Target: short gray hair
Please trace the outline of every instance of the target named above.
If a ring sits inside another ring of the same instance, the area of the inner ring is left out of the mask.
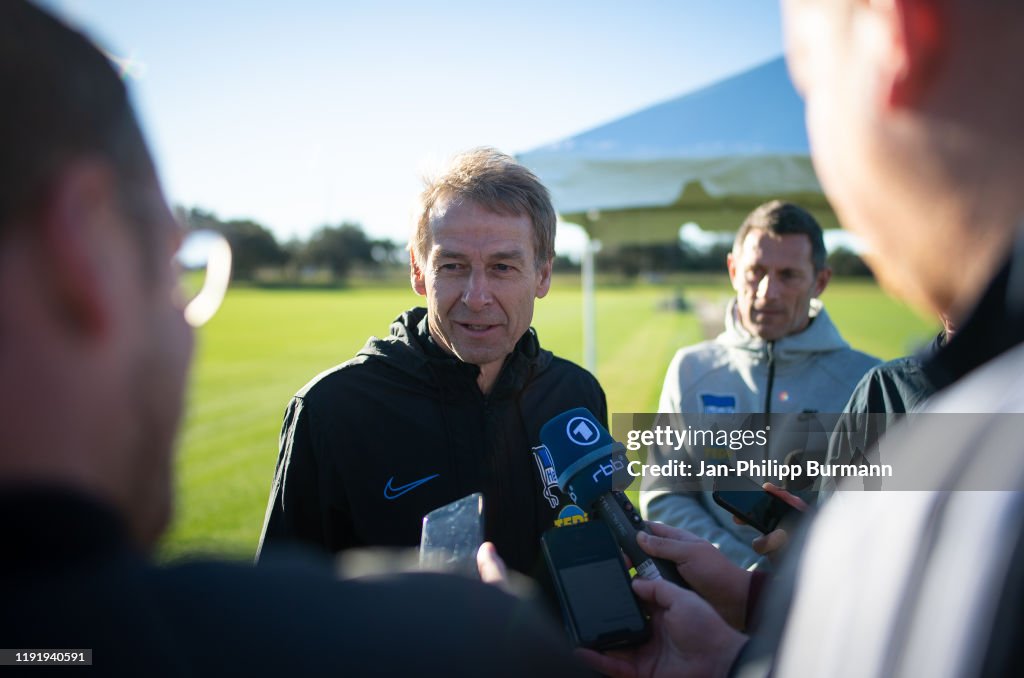
[[[514,216],[524,215],[529,217],[533,226],[535,258],[538,268],[554,258],[554,241],[556,229],[556,215],[548,191],[533,173],[510,156],[490,147],[480,147],[458,154],[438,176],[425,179],[423,191],[420,195],[418,215],[409,248],[421,260],[425,261],[431,242],[430,222],[437,208],[443,204],[467,200],[496,213]]]

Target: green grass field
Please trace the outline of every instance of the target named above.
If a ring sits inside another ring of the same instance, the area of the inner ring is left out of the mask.
[[[219,314],[200,331],[183,433],[179,443],[177,517],[161,548],[163,558],[198,551],[248,559],[253,554],[262,523],[276,457],[281,415],[290,396],[314,375],[354,355],[370,334],[385,334],[393,317],[419,300],[408,288],[374,287],[343,290],[270,290],[237,288],[230,291]],[[700,326],[695,315],[658,309],[680,286],[688,300],[720,300],[730,296],[726,279],[701,278],[692,284],[613,286],[598,289],[598,376],[607,392],[610,412],[655,411],[665,367],[678,347],[702,340]],[[872,282],[834,281],[824,296],[826,306],[845,337],[854,346],[885,359],[905,354],[929,339],[935,327],[884,296]],[[538,302],[534,322],[543,346],[573,361],[582,361],[581,296],[577,279],[557,279],[550,296]]]

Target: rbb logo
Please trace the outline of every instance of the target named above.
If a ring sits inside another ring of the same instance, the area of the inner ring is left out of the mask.
[[[598,481],[598,476],[602,475],[605,477],[612,477],[616,471],[622,471],[625,467],[622,461],[613,457],[606,463],[599,464],[597,471],[593,475],[593,480],[596,484]]]

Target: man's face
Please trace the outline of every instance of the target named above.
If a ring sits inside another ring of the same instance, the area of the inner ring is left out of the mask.
[[[871,3],[857,3],[850,0],[782,0],[787,62],[796,87],[806,102],[806,120],[814,166],[825,192],[843,226],[861,237],[867,247],[866,260],[887,291],[912,303],[927,306],[926,296],[918,281],[920,269],[934,265],[927,242],[912,228],[894,228],[895,207],[887,198],[898,197],[907,171],[921,170],[902,166],[902,148],[894,142],[904,122],[888,108],[885,90],[880,84],[880,75],[891,71],[889,36],[882,11]]]
[[[413,286],[416,292],[426,297],[431,335],[440,346],[463,361],[485,368],[498,369],[531,324],[535,299],[546,295],[550,285],[551,264],[536,266],[532,221],[528,216],[497,214],[468,200],[441,206],[431,223],[431,238],[425,262],[419,262],[413,257]]]
[[[810,301],[824,290],[831,273],[827,268],[816,273],[812,263],[812,247],[808,237],[801,234],[775,235],[763,230],[752,230],[746,236],[739,251],[728,255],[729,276],[737,296],[737,309],[741,323],[751,334],[765,340],[777,340],[805,329],[809,320]]]
[[[135,292],[125,294],[122,308],[125,375],[125,410],[131,413],[132,433],[128,440],[132,463],[126,481],[132,526],[137,538],[145,545],[153,544],[166,527],[171,515],[173,487],[172,478],[173,448],[182,412],[186,378],[194,341],[192,330],[184,320],[179,297],[177,270],[172,263],[172,256],[181,238],[181,230],[168,208],[155,179],[131,195],[136,208],[121,216],[126,221],[118,229],[128,233],[138,256],[126,265],[126,277],[134,277]],[[132,230],[148,229],[152,238],[147,245]],[[145,252],[146,246],[156,251]]]

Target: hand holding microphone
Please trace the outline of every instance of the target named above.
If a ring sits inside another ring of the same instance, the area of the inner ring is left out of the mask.
[[[593,414],[585,408],[577,408],[556,416],[543,426],[540,433],[540,439],[550,452],[559,487],[579,506],[598,515],[606,522],[623,552],[628,556],[640,577],[651,580],[662,578],[680,586],[687,586],[673,562],[650,556],[640,548],[636,538],[639,531],[651,533],[637,511],[622,490],[629,486],[631,478],[627,471],[628,462],[624,445],[614,440]]]

